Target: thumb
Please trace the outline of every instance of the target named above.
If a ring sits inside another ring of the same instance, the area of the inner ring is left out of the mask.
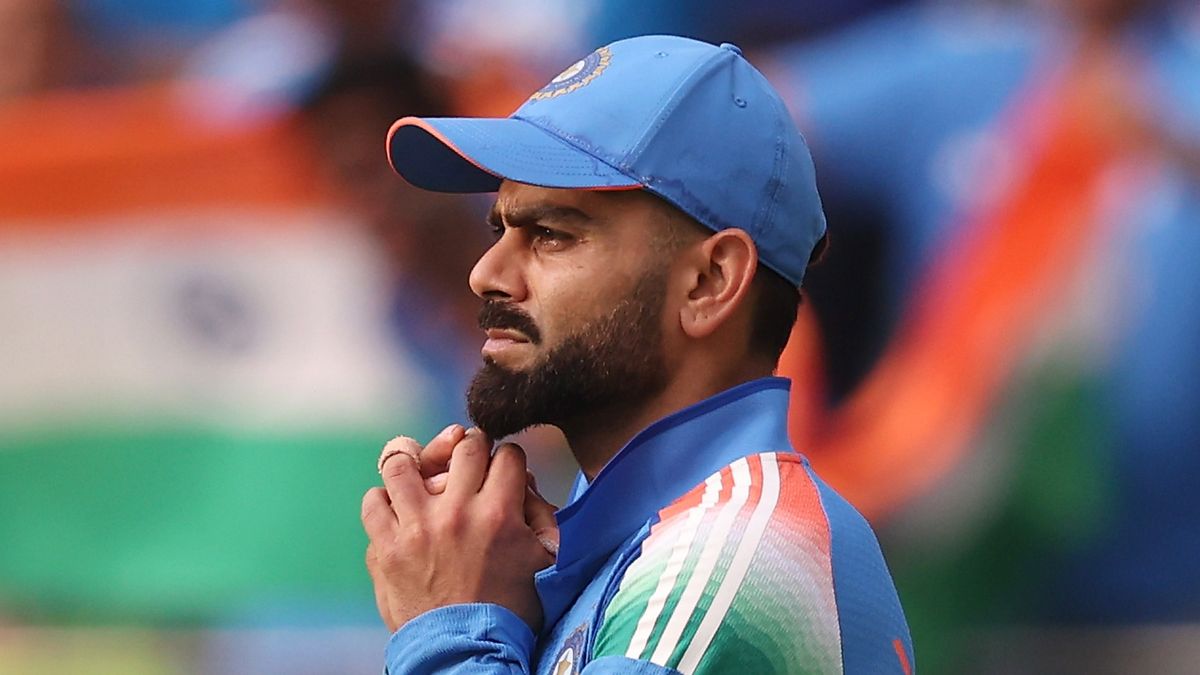
[[[537,538],[551,555],[557,556],[559,544],[559,532],[557,522],[554,515],[558,508],[546,500],[536,491],[536,482],[531,471],[529,473],[524,505],[524,513],[526,522]]]

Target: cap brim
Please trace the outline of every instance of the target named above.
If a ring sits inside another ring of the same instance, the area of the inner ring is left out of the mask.
[[[552,188],[590,189],[633,189],[642,187],[641,183],[602,161],[529,122],[516,118],[427,118],[405,117],[394,123],[388,134],[387,146],[389,160],[393,169],[414,186],[434,191],[459,193],[492,192],[498,190],[502,179]]]

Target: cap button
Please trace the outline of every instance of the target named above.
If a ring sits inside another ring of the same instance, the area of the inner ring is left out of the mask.
[[[742,55],[742,50],[738,46],[731,43],[721,43],[720,48],[730,51],[740,56]]]

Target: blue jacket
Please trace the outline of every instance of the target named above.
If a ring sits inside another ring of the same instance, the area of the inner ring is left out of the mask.
[[[387,673],[536,673],[550,675],[620,673],[913,673],[912,641],[893,584],[874,535],[866,521],[813,473],[807,461],[791,449],[787,435],[788,380],[765,378],[740,385],[659,420],[633,438],[590,484],[578,477],[567,506],[557,513],[561,542],[556,564],[537,573],[535,581],[545,612],[545,628],[539,636],[507,608],[483,603],[455,605],[432,610],[408,622],[393,635],[387,647]]]

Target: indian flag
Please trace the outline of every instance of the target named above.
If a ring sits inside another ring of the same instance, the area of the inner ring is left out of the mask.
[[[370,587],[361,561],[366,541],[358,521],[360,494],[377,480],[373,465],[380,446],[394,434],[430,435],[423,422],[421,377],[386,327],[387,282],[372,242],[323,202],[319,182],[295,130],[284,123],[239,130],[201,128],[187,119],[166,90],[61,94],[0,107],[0,344],[0,613],[70,620],[223,620],[303,612],[373,615]]]

